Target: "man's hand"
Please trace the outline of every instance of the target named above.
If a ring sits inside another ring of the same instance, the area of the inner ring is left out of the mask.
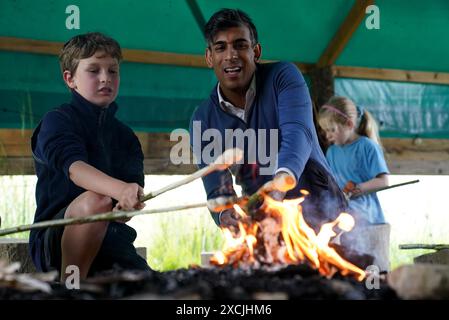
[[[219,222],[221,227],[238,227],[238,223],[241,217],[236,213],[234,209],[227,209],[220,212],[219,217]]]
[[[143,194],[143,189],[138,184],[134,183],[127,183],[121,191],[119,196],[117,200],[118,200],[117,206],[118,210],[126,211],[141,210],[145,205],[144,203],[140,202],[140,198]]]
[[[288,173],[283,171],[279,171],[274,177],[270,186],[274,189],[270,191],[269,190],[268,194],[270,197],[277,201],[283,201],[286,194],[288,190],[293,189],[296,183],[294,177],[293,177]]]

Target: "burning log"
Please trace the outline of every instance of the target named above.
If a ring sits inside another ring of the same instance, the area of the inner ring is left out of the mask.
[[[264,184],[257,192],[250,196],[239,197],[233,196],[223,196],[208,200],[207,205],[209,209],[214,212],[219,212],[228,209],[235,208],[235,205],[243,207],[246,212],[252,212],[258,209],[263,202],[266,195],[272,192],[281,192],[285,193],[295,187],[295,179],[291,176],[287,174],[279,174],[272,180]],[[304,189],[303,193],[308,193]]]
[[[338,271],[343,275],[352,275],[360,281],[365,277],[365,272],[354,264],[342,258],[336,250],[329,245],[330,239],[337,235],[332,229],[337,226],[342,230],[349,231],[354,225],[354,220],[349,214],[343,213],[333,222],[324,224],[317,235],[307,224],[303,217],[300,203],[304,202],[304,197],[292,200],[276,201],[268,196],[266,192],[274,189],[272,185],[262,187],[261,191],[250,197],[243,209],[238,204],[233,207],[242,217],[238,230],[224,228],[225,243],[222,252],[219,252],[210,260],[211,264],[219,266],[228,265],[245,268],[252,267],[257,268],[262,266],[271,268],[293,264],[309,263],[323,275],[332,276]],[[255,209],[251,204],[260,199],[261,196],[264,205]]]
[[[368,266],[373,265],[374,261],[374,257],[372,255],[365,253],[361,253],[344,246],[335,243],[331,243],[330,245],[339,255],[344,257],[353,264],[358,266],[363,269],[366,269]]]
[[[7,265],[4,261],[0,260],[0,287],[5,287],[29,292],[38,290],[47,293],[51,293],[51,288],[48,282],[50,281],[54,281],[58,275],[56,271],[55,272],[45,273],[28,274],[16,273],[20,268],[20,263],[17,262]]]

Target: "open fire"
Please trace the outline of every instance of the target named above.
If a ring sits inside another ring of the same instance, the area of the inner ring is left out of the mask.
[[[264,203],[253,216],[248,215],[239,205],[235,204],[234,209],[242,218],[237,228],[222,228],[225,238],[223,250],[215,254],[210,261],[211,265],[222,266],[229,265],[242,268],[282,267],[286,265],[307,263],[323,275],[331,278],[336,272],[340,272],[343,276],[353,276],[361,282],[366,276],[364,271],[339,255],[335,249],[330,246],[330,241],[339,236],[333,229],[337,227],[343,232],[351,230],[354,226],[354,218],[347,213],[341,213],[336,220],[322,225],[320,230],[317,234],[306,222],[303,217],[301,204],[308,192],[303,190],[303,197],[291,200],[277,201],[264,194]]]

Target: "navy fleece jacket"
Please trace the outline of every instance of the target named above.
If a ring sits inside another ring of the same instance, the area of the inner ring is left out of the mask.
[[[217,129],[223,139],[214,142],[220,144],[220,153],[231,146],[225,138],[229,133],[228,129],[255,129],[257,164],[251,164],[247,156],[251,153],[247,146],[254,147],[254,143],[244,142],[245,164],[239,166],[235,171],[237,184],[241,185],[244,194],[252,194],[266,182],[272,179],[274,175],[260,174],[260,168],[269,166],[259,158],[259,148],[266,149],[260,154],[267,154],[272,142],[268,133],[270,129],[278,129],[277,141],[278,147],[273,158],[277,160],[276,169],[286,167],[296,176],[297,186],[287,194],[287,198],[300,197],[299,189],[305,189],[311,192],[304,203],[304,214],[313,226],[333,218],[346,207],[347,203],[332,174],[320,147],[313,121],[313,111],[307,86],[301,74],[295,65],[287,62],[274,63],[257,65],[256,74],[256,95],[246,123],[239,118],[225,111],[220,107],[216,87],[212,91],[210,97],[195,110],[191,120],[190,133],[192,150],[196,158],[201,160],[198,166],[203,167],[208,164],[204,161],[204,156],[212,147],[209,135],[202,136],[206,129]],[[230,171],[213,172],[202,179],[208,199],[224,195],[235,195]],[[261,141],[258,135],[259,129],[266,129],[266,141]],[[217,215],[213,215],[214,220],[218,224]]]
[[[139,140],[130,128],[114,117],[118,107],[115,102],[104,108],[99,107],[89,102],[73,90],[71,103],[62,105],[46,114],[35,130],[32,137],[32,149],[37,177],[36,196],[37,208],[35,214],[34,222],[52,219],[60,210],[68,205],[85,190],[75,185],[69,178],[69,166],[80,159],[108,175],[129,183],[137,183],[143,187],[144,183],[143,164],[143,155]],[[45,229],[31,230],[29,243],[31,256],[38,269],[41,265],[42,235]]]

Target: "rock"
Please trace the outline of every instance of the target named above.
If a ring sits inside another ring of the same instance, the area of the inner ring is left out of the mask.
[[[284,292],[255,292],[254,294],[253,292],[252,298],[256,300],[288,300],[288,294],[287,294]]]
[[[360,255],[369,255],[374,257],[373,265],[375,265],[382,271],[389,271],[390,269],[389,253],[390,245],[390,234],[391,226],[388,224],[379,224],[375,225],[365,225],[357,226],[351,231],[347,233],[343,233],[341,237],[341,245],[356,252]]]
[[[212,266],[209,261],[215,253],[213,252],[201,252],[201,266],[204,268],[208,268],[212,267]]]
[[[414,263],[423,263],[438,264],[442,264],[449,265],[449,249],[443,249],[435,252],[422,255],[414,258]]]
[[[147,260],[147,248],[145,247],[136,247],[136,251],[138,255],[142,257],[143,259]]]
[[[23,273],[32,273],[36,272],[36,270],[30,256],[28,248],[28,240],[24,239],[0,238],[0,260],[4,260],[9,264],[13,262],[20,262],[21,266],[18,272]]]
[[[387,277],[388,284],[394,289],[399,297],[403,299],[449,299],[449,265],[424,264],[404,265],[392,271]]]

